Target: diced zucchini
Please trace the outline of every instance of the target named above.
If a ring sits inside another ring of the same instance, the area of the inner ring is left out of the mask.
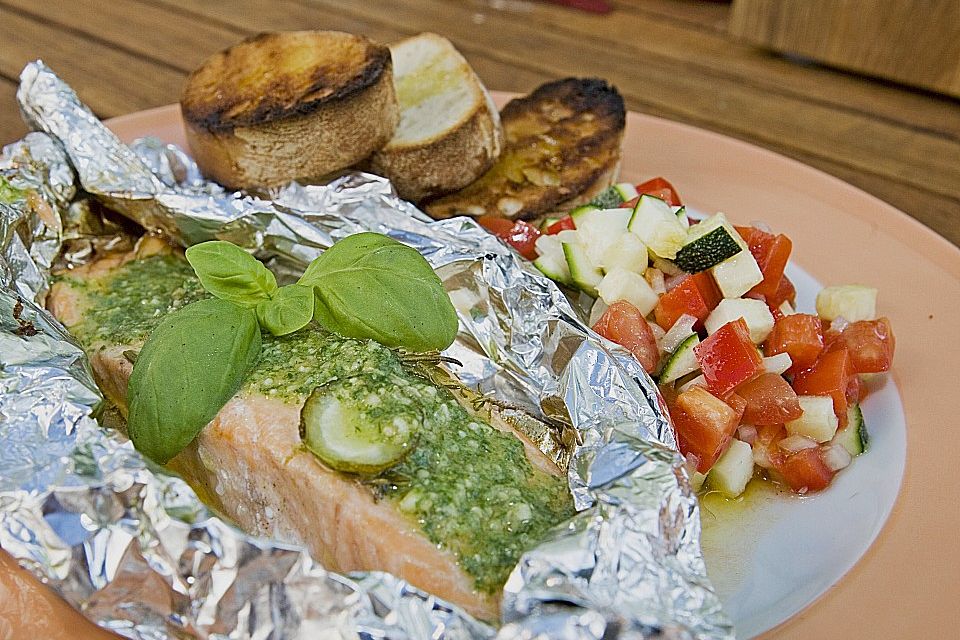
[[[763,301],[747,298],[724,298],[705,320],[704,325],[708,333],[712,334],[724,325],[739,318],[743,318],[749,330],[751,339],[755,344],[760,344],[768,337],[774,326],[774,319],[767,305]]]
[[[827,287],[821,290],[817,296],[816,303],[817,314],[823,319],[830,321],[840,317],[850,322],[865,320],[871,320],[876,318],[876,309],[877,289],[859,285],[843,285]]]
[[[674,260],[678,267],[690,273],[697,273],[705,270],[743,251],[745,246],[742,239],[722,213],[718,213],[690,228],[685,242],[678,252]]]
[[[620,233],[607,248],[602,257],[600,263],[603,268],[608,271],[619,268],[638,273],[643,273],[647,266],[649,258],[647,248],[637,236],[631,233]]]
[[[684,228],[689,230],[690,226],[690,222],[689,217],[684,206],[675,207],[675,214],[678,220]]]
[[[561,219],[557,217],[547,217],[540,223],[539,230],[544,234],[548,228],[555,223]]]
[[[707,477],[710,488],[718,491],[728,497],[734,498],[742,494],[753,475],[754,467],[753,455],[751,446],[745,442],[733,438],[727,449],[711,469]]]
[[[670,383],[679,378],[699,370],[699,364],[694,353],[694,349],[699,343],[699,337],[695,334],[685,339],[667,358],[661,370],[658,382],[662,384]]]
[[[710,268],[711,272],[724,298],[738,298],[763,281],[763,275],[753,255],[748,251],[742,251]]]
[[[564,253],[561,240],[562,233],[554,235],[542,235],[536,242],[536,250],[541,255],[532,263],[548,278],[565,285],[572,285],[571,276]]]
[[[625,300],[636,307],[644,316],[650,313],[658,302],[658,297],[644,277],[639,274],[618,267],[609,271],[602,279],[596,288],[597,294],[609,305],[618,300]]]
[[[838,431],[832,440],[833,444],[838,444],[842,446],[849,452],[851,456],[856,456],[862,453],[866,450],[869,440],[865,423],[863,419],[862,412],[858,404],[853,404],[848,409],[848,421],[846,426],[842,429]]]
[[[798,419],[786,422],[785,427],[788,433],[805,436],[819,443],[827,442],[833,438],[837,430],[838,420],[834,412],[832,398],[828,396],[799,396],[798,400],[803,411],[802,415]]]
[[[631,200],[638,196],[635,186],[629,183],[618,183],[607,188],[592,200],[589,203],[603,209],[616,207],[624,202]]]
[[[306,447],[324,463],[339,471],[364,474],[375,474],[399,462],[415,446],[422,424],[412,413],[396,412],[383,412],[375,414],[366,412],[346,393],[341,392],[342,383],[335,382],[315,388],[301,410],[301,436]]]
[[[576,228],[579,228],[581,219],[593,212],[601,210],[601,208],[593,204],[584,204],[576,207],[569,212],[569,215],[572,219]]]
[[[688,314],[682,314],[674,323],[665,334],[660,343],[660,348],[665,351],[670,353],[674,352],[679,345],[691,335],[695,334],[694,327],[698,318]]]
[[[628,226],[630,231],[638,236],[650,250],[660,257],[673,259],[686,240],[687,231],[679,221],[669,205],[661,199],[647,195],[642,195],[639,200],[634,210]]]
[[[576,222],[577,231],[580,237],[581,244],[584,246],[591,261],[599,266],[603,267],[603,258],[608,248],[619,238],[627,235],[627,224],[632,213],[631,209],[596,209],[584,213]]]
[[[585,248],[581,242],[577,241],[561,242],[573,285],[592,296],[597,296],[597,287],[604,277],[601,269],[589,257]]]

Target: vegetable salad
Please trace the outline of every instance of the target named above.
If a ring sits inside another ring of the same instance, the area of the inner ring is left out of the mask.
[[[854,284],[826,287],[817,296],[815,314],[795,310],[796,289],[784,272],[793,249],[790,238],[759,225],[735,226],[721,212],[702,220],[690,219],[674,187],[661,177],[638,185],[622,183],[609,188],[595,200],[536,227],[526,222],[485,217],[478,220],[558,283],[596,297],[589,322],[597,333],[627,348],[658,383],[669,408],[681,453],[687,457],[694,483],[736,498],[756,474],[767,477],[799,494],[821,491],[867,447],[867,431],[859,405],[867,393],[864,377],[890,370],[896,342],[889,320],[876,314],[877,289]]]

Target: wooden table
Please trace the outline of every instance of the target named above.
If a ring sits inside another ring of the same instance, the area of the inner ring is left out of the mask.
[[[678,0],[615,0],[612,14],[593,15],[539,2],[516,0],[365,0],[361,1],[149,0],[0,0],[0,142],[15,140],[25,132],[14,102],[17,77],[25,62],[40,57],[73,86],[99,116],[108,117],[177,101],[184,76],[208,55],[247,36],[265,30],[319,28],[352,31],[384,42],[429,29],[446,36],[458,46],[490,88],[526,92],[545,80],[570,75],[597,75],[611,80],[625,96],[629,108],[714,130],[778,151],[841,178],[887,201],[960,245],[960,101],[778,57],[732,41],[725,34],[729,4]]]

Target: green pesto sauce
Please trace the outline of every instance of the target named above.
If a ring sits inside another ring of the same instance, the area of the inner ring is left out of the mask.
[[[257,393],[299,403],[315,388],[335,380],[351,382],[346,387],[370,419],[419,416],[421,427],[415,447],[406,457],[370,484],[380,498],[392,501],[418,525],[432,542],[454,554],[481,593],[500,589],[522,553],[542,540],[548,530],[573,514],[573,508],[566,481],[533,469],[519,440],[470,415],[448,391],[411,372],[394,352],[376,342],[347,339],[314,327],[280,338],[264,333],[260,361],[245,383],[243,393]],[[90,283],[92,304],[79,336],[85,344],[129,342],[144,338],[166,313],[204,296],[187,263],[176,257],[154,257],[125,265],[110,278]]]
[[[89,307],[85,310],[82,322],[70,328],[75,337],[85,346],[104,344],[129,344],[143,341],[167,314],[192,302],[208,297],[187,262],[181,258],[170,255],[158,255],[130,262],[106,277],[83,281],[73,280],[67,275],[60,278],[73,286],[83,288],[88,295]]]

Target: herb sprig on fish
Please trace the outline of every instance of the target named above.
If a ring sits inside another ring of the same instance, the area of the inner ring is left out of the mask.
[[[279,287],[273,274],[258,260],[235,244],[223,241],[209,241],[188,248],[185,255],[202,285],[215,298],[194,302],[168,316],[149,337],[136,360],[128,386],[130,405],[128,429],[132,441],[141,452],[159,463],[165,463],[186,447],[239,389],[260,355],[260,330],[281,336],[308,329],[313,320],[328,330],[351,338],[372,339],[389,347],[418,352],[443,350],[455,340],[458,324],[456,312],[436,273],[417,251],[382,234],[359,233],[339,241],[311,263],[297,283]]]

